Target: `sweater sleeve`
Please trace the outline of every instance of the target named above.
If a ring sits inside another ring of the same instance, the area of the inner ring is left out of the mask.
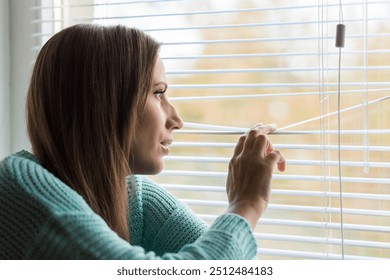
[[[133,244],[142,246],[147,251],[151,251],[164,258],[191,258],[234,259],[251,259],[255,256],[257,248],[252,232],[249,225],[246,220],[237,215],[231,214],[226,214],[219,217],[210,228],[186,206],[175,199],[174,197],[148,178],[140,176],[128,177],[128,182],[130,206],[130,230]],[[163,253],[175,253],[180,251],[180,255],[168,254]],[[228,244],[234,245],[230,248]]]
[[[132,244],[141,246],[148,251],[153,251],[160,256],[167,252],[177,252],[186,244],[192,243],[207,231],[208,225],[191,211],[187,206],[179,202],[170,194],[158,185],[146,177],[136,176],[128,178],[129,199],[130,209],[129,222]]]
[[[145,260],[158,260],[162,259],[171,260],[195,260],[248,259],[253,259],[256,252],[256,247],[255,242],[248,225],[242,218],[234,215],[221,215],[209,230],[193,243],[185,245],[178,253],[166,253],[159,257],[153,252],[146,252],[141,246],[133,246],[122,239],[109,229],[102,219],[93,214],[70,213],[53,216],[43,227],[25,256],[26,259],[112,259]]]

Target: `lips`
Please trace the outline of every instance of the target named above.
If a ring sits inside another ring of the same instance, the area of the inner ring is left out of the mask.
[[[168,139],[166,140],[165,140],[161,142],[160,143],[163,148],[163,149],[166,155],[167,154],[169,153],[169,147],[168,147],[171,143],[172,145],[173,139]]]
[[[162,140],[161,145],[166,146],[168,146],[172,144],[173,140],[174,139],[168,139],[163,141]]]

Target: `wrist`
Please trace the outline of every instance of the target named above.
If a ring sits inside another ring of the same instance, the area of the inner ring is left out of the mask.
[[[259,219],[263,214],[268,206],[268,202],[262,199],[257,200],[259,201],[245,200],[231,202],[230,201],[229,206],[226,212],[229,213],[236,214],[241,216],[247,220],[253,229],[254,229]]]

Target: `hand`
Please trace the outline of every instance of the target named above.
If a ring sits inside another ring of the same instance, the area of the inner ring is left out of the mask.
[[[229,165],[229,169],[226,186],[229,203],[228,212],[240,215],[247,219],[254,228],[258,220],[262,214],[267,208],[271,191],[271,182],[273,170],[276,163],[278,171],[284,171],[286,166],[285,159],[281,152],[273,149],[273,146],[266,135],[276,130],[276,125],[264,125],[260,124],[251,129],[249,132],[240,137]]]

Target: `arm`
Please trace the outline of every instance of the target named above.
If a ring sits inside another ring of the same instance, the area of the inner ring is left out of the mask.
[[[186,244],[192,243],[199,238],[202,234],[206,232],[208,225],[193,213],[189,208],[178,201],[169,193],[148,178],[140,176],[127,177],[129,196],[129,226],[132,244],[141,246],[148,251],[154,251],[157,255],[161,255],[167,252],[177,252]]]
[[[32,242],[24,258],[29,259],[118,259],[151,260],[168,259],[172,260],[217,259],[253,259],[256,253],[257,246],[249,225],[245,219],[233,214],[227,214],[220,216],[207,231],[202,222],[194,226],[200,228],[202,232],[194,234],[190,226],[185,226],[181,229],[185,232],[183,240],[177,240],[181,235],[180,230],[169,232],[163,221],[161,229],[158,223],[154,229],[145,226],[145,230],[150,230],[156,234],[145,233],[144,243],[151,246],[145,250],[144,246],[131,245],[112,231],[101,217],[92,212],[83,201],[79,201],[79,207],[63,211],[50,212],[46,221],[42,226]],[[154,247],[161,250],[161,244],[168,243],[172,240],[176,241],[171,246],[177,244],[180,249],[163,252],[159,256],[150,249]],[[168,218],[177,221],[176,214],[182,218],[182,213],[174,210]],[[171,205],[175,210],[181,207]],[[37,202],[35,207],[40,207]]]
[[[139,246],[133,246],[122,239],[112,231],[100,217],[92,213],[70,213],[68,214],[55,214],[44,226],[34,240],[30,250],[25,256],[26,259],[122,259],[145,260],[154,260],[165,259],[169,260],[220,259],[251,259],[255,256],[257,247],[248,224],[244,219],[234,215],[226,214],[219,217],[209,230],[193,243],[186,245],[177,253],[165,253],[160,257],[156,256],[154,252],[145,252],[143,248]]]

